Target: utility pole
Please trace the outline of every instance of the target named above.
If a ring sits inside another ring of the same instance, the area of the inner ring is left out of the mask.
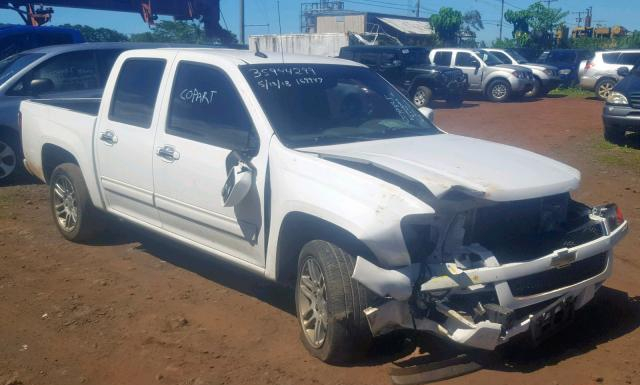
[[[579,15],[576,18],[577,26],[578,28],[581,27],[581,24],[584,18],[583,19],[582,14],[584,14],[587,12],[578,11],[580,12],[575,12],[573,13]]]
[[[557,0],[541,0],[547,3],[547,8],[550,8],[551,3],[554,2],[559,1]]]
[[[501,11],[500,24],[499,35],[499,39],[502,40],[503,27],[504,11],[504,0],[502,0],[501,3]]]
[[[419,0],[417,0],[416,9],[416,17],[420,17],[420,9],[421,1]]]
[[[244,0],[240,0],[240,43],[243,44],[245,43],[245,12],[244,8],[245,2]]]

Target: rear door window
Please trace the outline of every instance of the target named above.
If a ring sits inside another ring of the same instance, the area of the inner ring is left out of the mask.
[[[602,56],[603,62],[607,64],[616,64],[618,60],[619,54],[620,53],[603,53]]]
[[[434,64],[442,66],[447,66],[447,67],[451,65],[452,53],[453,52],[447,51],[439,51],[435,53],[434,58]]]
[[[112,98],[109,116],[109,120],[144,128],[149,128],[151,124],[157,97],[160,85],[166,64],[165,60],[159,59],[128,59],[121,67]]]

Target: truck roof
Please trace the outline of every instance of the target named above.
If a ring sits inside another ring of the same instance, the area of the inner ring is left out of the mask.
[[[257,56],[255,52],[247,50],[224,48],[218,48],[196,47],[186,47],[159,48],[163,50],[179,52],[193,52],[205,55],[210,55],[219,58],[223,57],[237,65],[246,64],[280,64],[284,63],[311,64],[327,64],[340,65],[359,66],[364,67],[364,65],[348,60],[337,58],[320,56],[293,54],[283,54],[276,52],[261,52],[262,56]],[[145,50],[128,51],[131,55],[143,54]]]

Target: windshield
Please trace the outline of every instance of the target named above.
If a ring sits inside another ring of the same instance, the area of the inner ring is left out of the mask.
[[[524,64],[528,63],[528,60],[517,51],[512,49],[506,49],[508,50],[504,50],[519,64]]]
[[[269,64],[267,65],[243,65],[240,69],[253,90],[279,138],[286,146],[296,148],[402,137],[432,135],[441,132],[427,119],[404,97],[382,78],[367,68],[351,66],[304,64]]]
[[[480,59],[484,61],[486,65],[491,66],[499,65],[500,64],[504,64],[503,62],[494,55],[484,50],[476,50],[475,52],[480,58]]]
[[[6,58],[0,62],[0,85],[2,84],[10,78],[15,74],[45,54],[38,54],[34,53],[32,54],[17,54]]]

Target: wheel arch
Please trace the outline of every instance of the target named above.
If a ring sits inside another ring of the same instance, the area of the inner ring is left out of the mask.
[[[42,170],[45,181],[48,183],[55,168],[64,163],[72,163],[79,166],[79,163],[75,156],[68,151],[54,144],[47,143],[43,145],[41,152],[42,166]]]
[[[323,240],[337,244],[346,251],[355,256],[360,256],[373,262],[377,261],[373,253],[365,244],[349,231],[337,225],[316,216],[298,211],[294,211],[287,214],[283,220],[279,230],[277,249],[276,272],[276,281],[285,284],[295,283],[299,255],[303,246],[313,240]]]

